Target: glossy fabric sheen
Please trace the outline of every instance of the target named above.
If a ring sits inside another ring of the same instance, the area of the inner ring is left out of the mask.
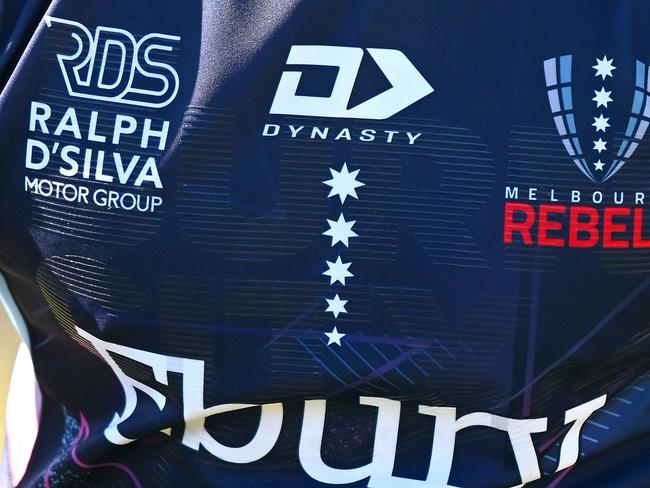
[[[645,134],[650,118],[650,8],[645,2],[331,1],[60,1],[0,3],[0,269],[28,325],[36,373],[43,396],[42,420],[35,450],[20,488],[99,487],[496,487],[585,487],[650,488],[648,321],[650,250],[645,195],[650,203],[650,156]]]

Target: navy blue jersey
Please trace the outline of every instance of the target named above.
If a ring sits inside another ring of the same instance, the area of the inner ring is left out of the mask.
[[[44,400],[36,448],[20,488],[100,487],[370,487],[375,488],[650,487],[650,317],[650,226],[646,202],[650,200],[650,7],[646,2],[410,1],[127,1],[35,0],[0,4],[0,268],[29,327],[35,369]]]

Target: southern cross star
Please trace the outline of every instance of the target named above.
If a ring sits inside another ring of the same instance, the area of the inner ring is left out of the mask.
[[[593,149],[599,152],[599,154],[604,150],[608,149],[606,147],[607,142],[602,140],[602,138],[599,138],[598,141],[593,141],[594,145],[594,147]]]
[[[347,313],[345,306],[348,302],[348,300],[341,300],[337,293],[333,299],[325,299],[328,305],[326,312],[332,312],[336,319],[340,313]]]
[[[602,171],[604,167],[604,163],[602,163],[600,159],[595,163],[594,162],[595,170],[600,171]]]
[[[346,334],[338,332],[336,325],[331,332],[327,332],[323,333],[328,337],[329,340],[327,345],[335,344],[339,346],[341,346],[341,342],[340,341]]]
[[[340,255],[335,262],[326,261],[327,267],[328,265],[328,270],[324,271],[322,274],[330,277],[330,285],[331,285],[338,281],[345,286],[345,279],[349,277],[355,276],[350,272],[348,270],[352,262],[342,263]]]
[[[594,117],[594,123],[591,125],[596,128],[596,132],[601,131],[606,132],[606,129],[611,126],[608,122],[609,118],[605,118],[601,113],[598,117]]]
[[[338,195],[342,204],[343,204],[348,196],[358,199],[356,188],[366,185],[356,179],[359,173],[359,169],[349,172],[345,162],[340,172],[330,168],[332,179],[323,181],[324,184],[331,187],[331,190],[327,198]]]
[[[322,233],[332,238],[331,246],[334,246],[336,243],[341,242],[347,247],[349,246],[349,238],[359,236],[351,229],[357,221],[346,221],[343,214],[341,213],[337,221],[327,219],[330,229]]]
[[[596,102],[598,107],[603,106],[606,108],[608,103],[614,100],[610,97],[611,91],[606,91],[602,86],[600,91],[595,91],[594,89],[595,97],[591,99]]]
[[[597,73],[593,76],[601,76],[603,80],[608,76],[613,77],[612,71],[617,68],[612,65],[613,59],[608,60],[606,56],[603,56],[603,59],[596,58],[597,65],[593,66]]]

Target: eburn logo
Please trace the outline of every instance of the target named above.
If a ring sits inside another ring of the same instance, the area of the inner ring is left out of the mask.
[[[372,119],[382,120],[390,117],[434,91],[429,84],[402,52],[392,49],[367,48],[368,52],[392,86],[387,90],[353,107],[348,106],[365,51],[358,47],[326,46],[322,45],[295,45],[291,48],[286,65],[297,65],[331,66],[340,68],[329,97],[296,95],[302,74],[298,71],[284,71],[282,76],[270,110],[272,114],[343,118]]]
[[[56,54],[67,89],[70,96],[133,105],[156,108],[165,107],[175,99],[179,88],[179,77],[177,72],[171,65],[160,60],[161,55],[172,52],[180,40],[179,36],[156,33],[146,34],[138,40],[129,32],[123,29],[98,26],[93,33],[81,23],[65,19],[46,16],[44,21],[48,27],[63,30],[77,43],[71,43],[70,52]]]

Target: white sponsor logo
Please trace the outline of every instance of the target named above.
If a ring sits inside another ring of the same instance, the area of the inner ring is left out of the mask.
[[[392,49],[367,48],[368,52],[392,85],[389,89],[351,108],[348,106],[364,53],[363,48],[313,45],[298,45],[291,48],[286,65],[309,65],[338,67],[339,69],[330,97],[296,95],[302,74],[298,71],[285,71],[282,76],[270,110],[270,114],[369,119],[385,119],[395,114],[431,93],[433,89],[402,52]]]
[[[298,444],[298,457],[304,471],[312,478],[322,483],[338,485],[368,480],[368,488],[457,488],[449,484],[454,458],[457,433],[463,430],[480,426],[502,431],[508,437],[522,483],[509,488],[518,488],[542,476],[532,435],[547,431],[548,417],[521,419],[509,418],[485,412],[475,412],[458,417],[456,407],[419,405],[418,414],[435,417],[431,458],[425,481],[394,476],[401,409],[401,401],[379,397],[359,397],[359,404],[377,408],[372,459],[368,464],[354,468],[343,469],[330,466],[323,460],[322,449],[328,401],[321,399],[305,400],[303,422]],[[122,433],[122,424],[134,414],[143,395],[154,401],[161,412],[167,404],[167,397],[157,389],[141,382],[119,366],[112,354],[128,358],[150,368],[157,384],[169,385],[169,373],[182,374],[183,426],[158,423],[163,433],[171,436],[172,429],[183,429],[181,444],[198,451],[202,447],[217,458],[230,463],[245,464],[257,461],[269,454],[279,440],[283,424],[284,410],[282,403],[258,404],[224,404],[205,407],[204,402],[204,361],[194,359],[162,355],[102,340],[77,327],[81,340],[92,346],[113,370],[124,392],[124,407],[122,413],[116,413],[104,432],[105,437],[114,444],[123,445],[134,441]],[[224,413],[258,407],[260,415],[257,430],[247,444],[237,447],[222,445],[208,431],[205,424],[207,418]],[[556,472],[575,464],[579,457],[581,431],[590,416],[606,404],[606,394],[565,411],[564,424],[569,427],[561,442]]]
[[[92,205],[108,209],[119,209],[128,211],[153,212],[163,204],[162,197],[150,195],[147,190],[164,188],[159,172],[156,153],[164,151],[167,145],[170,121],[162,120],[69,107],[64,110],[59,106],[54,108],[45,102],[31,101],[29,124],[30,137],[26,140],[25,167],[30,172],[25,177],[25,191],[50,199],[85,205]],[[79,185],[80,180],[98,184],[109,183],[113,188],[107,189]],[[137,193],[123,192],[124,187],[135,187]],[[138,145],[147,154],[136,154]],[[86,143],[102,143],[101,149]],[[61,176],[65,181],[55,181]],[[53,176],[54,180],[43,176]]]
[[[70,52],[56,54],[69,96],[156,108],[165,107],[175,99],[179,88],[179,80],[178,73],[171,65],[152,58],[171,52],[180,40],[179,36],[156,33],[147,34],[138,40],[129,32],[122,29],[100,26],[96,28],[94,34],[85,26],[78,22],[65,19],[46,16],[45,23],[50,28],[54,27],[68,32],[76,42],[76,46]],[[115,59],[119,59],[119,66],[113,66]]]

